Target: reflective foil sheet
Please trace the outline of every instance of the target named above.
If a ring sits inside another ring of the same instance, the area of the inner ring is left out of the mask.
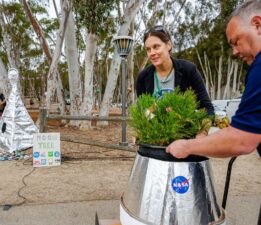
[[[7,103],[0,121],[0,151],[12,152],[29,148],[33,146],[33,134],[39,132],[33,121],[27,111],[21,99],[20,94],[18,88],[19,77],[17,69],[10,69],[8,72],[8,76],[11,86],[11,91],[9,96],[7,100]]]
[[[121,201],[121,207],[132,217],[144,224],[163,225],[197,225],[220,224],[225,224],[224,215],[218,206],[213,184],[209,160],[205,160],[200,162],[169,162],[142,156],[138,153],[129,180],[128,186],[123,195]],[[123,225],[127,225],[122,222]]]

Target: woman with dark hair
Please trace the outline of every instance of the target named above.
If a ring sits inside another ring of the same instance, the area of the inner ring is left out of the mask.
[[[146,49],[147,55],[150,60],[152,64],[143,70],[139,73],[136,85],[137,96],[147,93],[156,96],[160,96],[166,92],[173,90],[177,87],[183,92],[190,88],[193,90],[196,95],[197,101],[199,101],[199,108],[205,108],[209,115],[214,115],[214,109],[206,90],[205,85],[200,73],[197,69],[195,65],[188,61],[179,59],[175,59],[171,57],[172,44],[171,40],[170,35],[166,29],[162,26],[156,26],[145,31],[144,40],[144,44]]]

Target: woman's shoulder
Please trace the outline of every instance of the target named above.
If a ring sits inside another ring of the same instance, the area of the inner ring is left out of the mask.
[[[150,65],[149,65],[140,71],[138,75],[140,77],[145,77],[150,75],[151,73],[152,75],[155,69],[155,68],[152,64]]]
[[[187,79],[191,79],[191,77],[196,78],[198,78],[200,75],[199,70],[198,70],[196,65],[192,62],[188,60],[180,59],[174,59],[174,67],[177,74],[180,74]]]
[[[175,64],[177,68],[186,69],[194,69],[196,66],[194,63],[188,60],[182,59],[174,59],[174,64]]]

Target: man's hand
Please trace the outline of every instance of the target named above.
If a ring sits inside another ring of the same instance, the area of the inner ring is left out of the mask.
[[[166,152],[172,154],[174,157],[179,158],[185,158],[189,156],[187,145],[188,144],[188,140],[178,140],[173,142],[166,148]]]
[[[207,136],[208,134],[208,132],[209,131],[206,130],[202,131],[202,132],[197,134],[196,137],[197,138],[202,138]]]

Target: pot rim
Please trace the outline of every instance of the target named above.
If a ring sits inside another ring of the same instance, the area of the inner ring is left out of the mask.
[[[139,154],[144,157],[152,158],[163,161],[174,162],[200,162],[204,161],[209,160],[209,158],[204,156],[194,155],[189,155],[188,157],[184,158],[177,158],[172,155],[171,154],[166,152],[165,150],[167,146],[160,146],[147,144],[139,143],[138,146],[139,144],[138,154]]]

